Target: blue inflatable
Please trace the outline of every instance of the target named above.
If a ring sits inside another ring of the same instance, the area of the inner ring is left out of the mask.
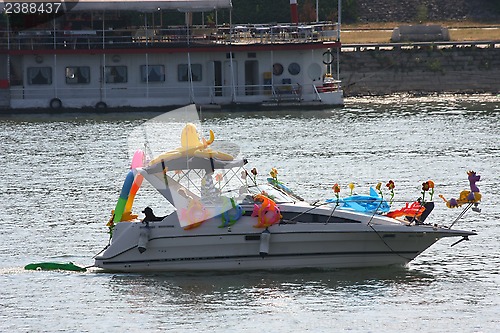
[[[245,212],[239,204],[236,204],[233,198],[221,197],[222,201],[222,212],[221,216],[222,220],[222,224],[218,227],[221,228],[228,227],[236,223],[241,217]]]
[[[389,212],[390,208],[389,204],[379,196],[375,189],[370,188],[370,196],[356,195],[338,199],[339,208],[345,209],[349,209],[354,210],[359,212],[374,213],[384,213]],[[337,203],[337,199],[335,198],[325,200],[328,203]]]

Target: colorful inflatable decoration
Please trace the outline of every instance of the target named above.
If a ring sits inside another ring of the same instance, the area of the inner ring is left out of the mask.
[[[135,178],[133,170],[130,170],[126,177],[120,193],[120,195],[114,211],[114,215],[113,222],[116,223],[120,222],[122,220],[122,216],[125,208],[126,203],[128,199],[129,193]]]
[[[267,178],[268,183],[277,189],[282,191],[289,195],[294,197],[300,200],[304,200],[301,197],[296,194],[290,189],[281,182],[280,182],[275,179],[271,178]]]
[[[371,187],[370,190],[370,195],[354,195],[344,198],[333,198],[325,200],[328,203],[338,203],[338,208],[345,209],[349,209],[365,213],[382,213],[389,212],[390,208],[389,204],[382,197],[378,195],[377,191]]]
[[[226,197],[221,197],[222,203],[222,212],[221,216],[222,220],[222,224],[218,228],[222,228],[234,225],[241,217],[245,213],[240,205],[235,203],[234,199]]]
[[[132,170],[137,168],[142,167],[145,165],[145,152],[139,149],[134,154],[132,158],[131,167],[130,167]]]
[[[126,177],[117,203],[115,207],[114,212],[113,223],[117,223],[123,221],[128,221],[132,220],[131,208],[136,194],[139,188],[142,183],[142,175],[135,175],[135,169],[143,166],[144,162],[144,152],[141,150],[137,150],[134,154],[131,165],[131,169],[128,173]]]
[[[434,189],[435,185],[433,181],[431,180],[429,180],[423,183],[422,184],[422,201],[425,202],[426,202],[425,197],[426,192],[429,192],[430,196],[430,200],[428,201],[432,201],[434,193]]]
[[[256,204],[254,205],[254,209],[251,216],[253,217],[257,217],[258,223],[253,227],[258,228],[265,228],[277,223],[281,220],[282,216],[279,208],[274,201],[267,197],[261,194],[259,194],[254,197],[255,202],[263,202],[260,206]]]
[[[387,213],[387,216],[393,218],[401,217],[403,216],[408,217],[411,219],[419,218],[426,209],[425,207],[421,206],[420,202],[416,201],[409,205],[409,203],[406,203],[405,207]]]
[[[41,263],[35,263],[29,264],[24,267],[25,270],[57,270],[74,271],[85,272],[87,268],[83,267],[80,267],[76,265],[71,262],[66,263],[50,262],[43,262]]]
[[[226,161],[231,161],[234,159],[232,155],[210,149],[208,146],[212,144],[215,137],[213,132],[211,129],[209,141],[203,138],[201,140],[197,129],[195,125],[191,123],[187,123],[181,133],[181,146],[173,150],[165,152],[161,154],[152,160],[149,165],[153,165],[162,161],[167,161],[187,156],[191,157],[194,156],[204,158],[215,158]]]
[[[179,219],[185,222],[189,225],[183,228],[186,230],[192,229],[199,226],[206,220],[209,218],[209,213],[200,201],[195,199],[191,199],[186,209],[181,209],[179,213]]]
[[[126,214],[133,215],[131,213],[134,200],[137,193],[142,184],[144,177],[140,174],[136,174],[132,185],[130,191],[124,210],[124,216],[128,215]],[[131,165],[131,169],[134,170],[145,165],[145,153],[141,150],[137,150],[133,156]],[[129,221],[133,219],[127,219],[124,217],[122,217],[122,221]]]
[[[138,214],[134,214],[130,212],[124,212],[122,215],[120,223],[121,222],[130,222],[136,220],[139,216]],[[114,219],[114,210],[112,210],[113,218],[111,221],[112,223]]]
[[[258,174],[258,172],[256,168],[255,167],[251,169],[251,172],[253,176],[253,180],[254,184],[257,184],[257,182],[256,178]]]
[[[130,219],[126,219],[125,217],[128,213],[128,215],[134,215],[131,213],[134,200],[137,193],[142,184],[144,177],[140,174],[136,174],[134,178],[134,180],[130,189],[126,204],[125,205],[124,212],[122,217],[122,221],[130,221]]]
[[[477,203],[481,201],[481,195],[479,189],[476,184],[476,182],[480,181],[480,175],[478,175],[473,171],[467,171],[470,188],[470,190],[465,190],[461,191],[458,199],[452,198],[447,201],[443,195],[438,196],[445,202],[448,208],[456,208],[461,206],[467,203]]]
[[[274,187],[275,188],[282,191],[291,196],[294,197],[299,200],[304,201],[302,200],[304,199],[297,195],[290,189],[277,179],[278,171],[276,168],[272,168],[269,174],[270,174],[271,178],[267,178],[268,183]]]
[[[348,188],[349,186],[350,192],[350,196],[354,195],[353,194],[353,192],[355,187],[354,183],[349,183]]]
[[[389,180],[387,184],[386,185],[387,188],[389,189],[391,196],[389,203],[389,205],[392,205],[395,193],[394,192],[395,184],[393,180]]]

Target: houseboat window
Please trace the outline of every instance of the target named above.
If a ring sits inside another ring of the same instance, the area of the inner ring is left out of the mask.
[[[284,69],[283,70],[283,65],[279,63],[275,63],[274,65],[273,63],[273,73],[275,76],[279,76],[283,73]]]
[[[70,67],[66,67],[65,74],[66,72],[66,83],[69,84],[86,84],[90,83],[90,67],[86,66],[74,66]]]
[[[144,82],[164,82],[165,80],[165,69],[163,65],[151,65],[147,66],[142,64],[141,69],[141,81]]]
[[[200,64],[191,64],[192,81],[202,81],[202,65]],[[179,64],[178,67],[178,81],[182,82],[183,81],[189,81],[188,72],[188,64]]]
[[[103,68],[104,72],[105,82],[108,83],[126,83],[127,81],[127,66],[107,66]]]
[[[299,74],[301,69],[299,64],[294,62],[295,63],[291,63],[288,67],[288,72],[292,75],[297,75]]]
[[[52,71],[51,67],[30,67],[27,69],[28,83],[28,84],[33,85],[48,85],[52,84]]]

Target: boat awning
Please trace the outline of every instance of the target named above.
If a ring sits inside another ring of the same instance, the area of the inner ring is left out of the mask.
[[[245,159],[242,159],[230,161],[224,161],[214,158],[184,157],[166,161],[157,163],[151,166],[144,168],[148,174],[162,173],[163,169],[166,168],[169,170],[191,170],[189,169],[213,171],[219,169],[228,169],[237,167],[241,167],[247,163]]]
[[[170,160],[166,160],[144,168],[137,168],[137,171],[178,210],[187,208],[189,203],[189,198],[200,198],[197,194],[191,192],[188,188],[184,186],[167,174],[164,170],[172,171],[177,170],[205,170],[206,174],[218,169],[228,169],[241,167],[248,162],[244,159],[239,159],[231,161],[223,161],[213,158],[186,157]],[[180,193],[181,188],[187,196]]]
[[[161,0],[157,1],[151,0],[76,0],[72,1],[65,1],[74,11],[93,10],[125,10],[148,11],[154,11],[160,9],[169,10],[178,10],[184,12],[197,12],[210,11],[218,9],[231,8],[232,4],[231,0]]]

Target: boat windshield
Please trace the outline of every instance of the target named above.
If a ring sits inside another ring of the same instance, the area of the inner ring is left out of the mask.
[[[273,186],[266,184],[262,185],[256,185],[247,187],[248,192],[247,193],[250,197],[251,202],[248,203],[253,203],[253,196],[265,192],[266,196],[267,196],[277,203],[288,203],[297,201],[297,199],[292,198],[292,197],[280,190],[273,187]],[[247,203],[248,199],[244,199],[242,203]]]

